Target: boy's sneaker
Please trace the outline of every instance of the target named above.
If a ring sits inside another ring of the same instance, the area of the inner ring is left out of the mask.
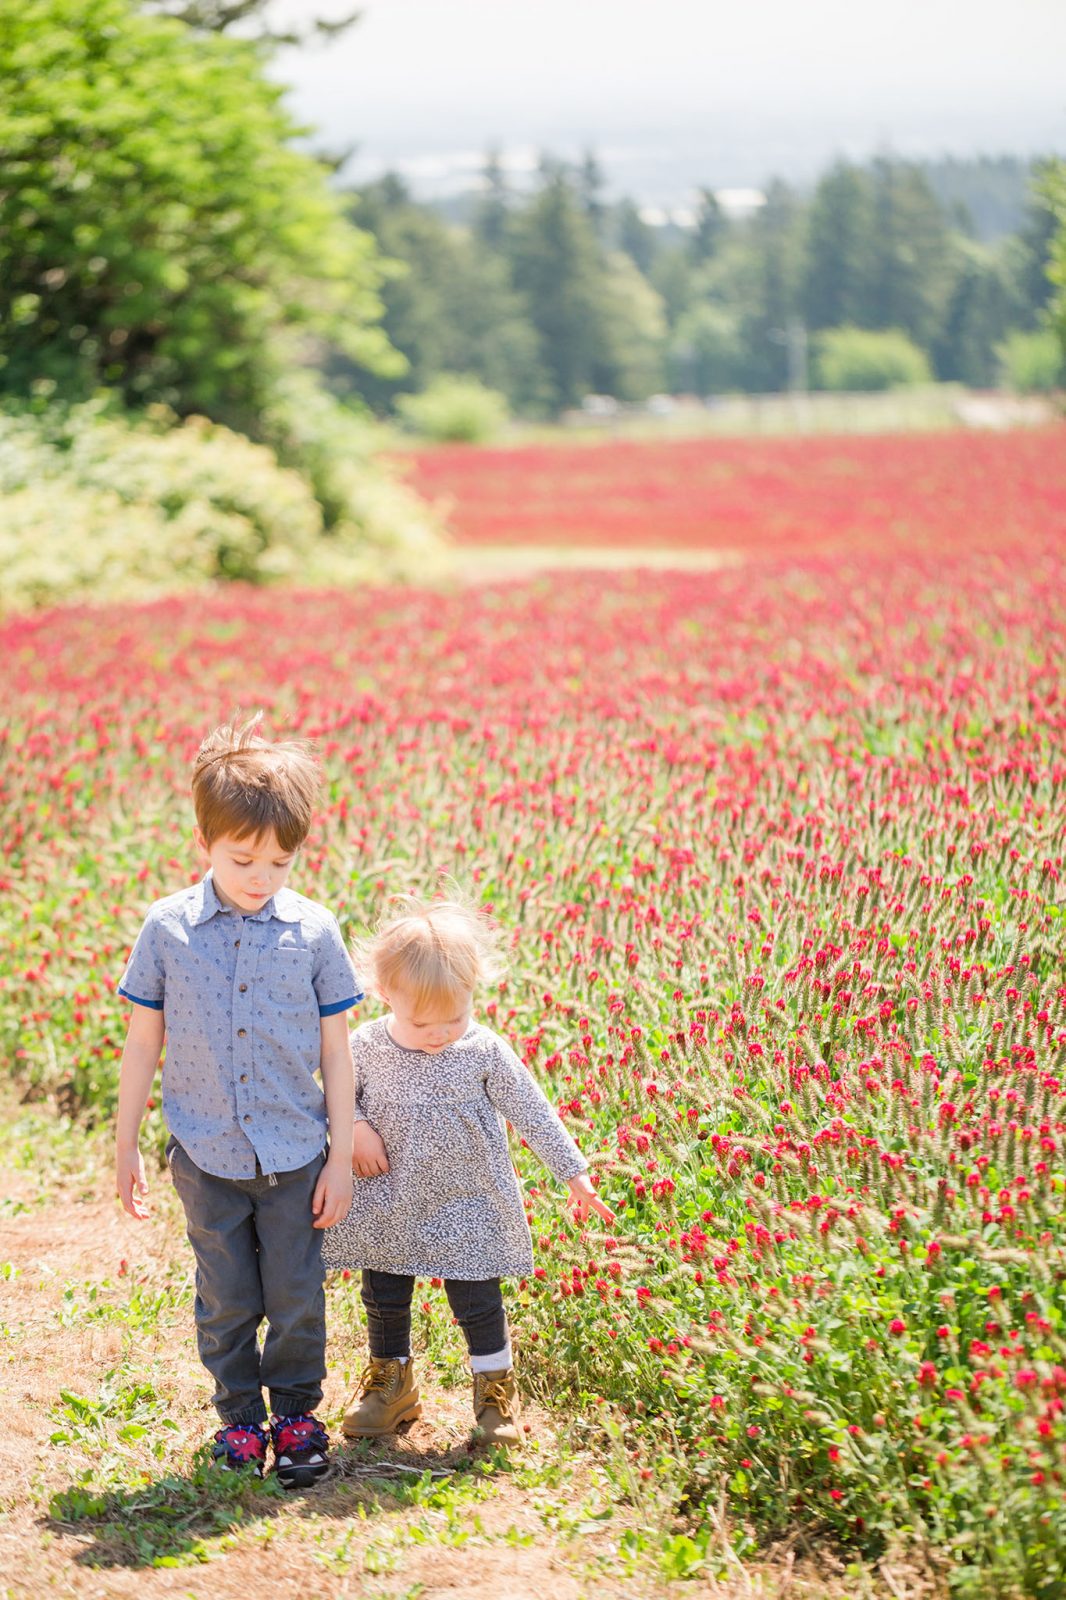
[[[262,1426],[256,1424],[226,1426],[215,1433],[212,1457],[215,1464],[220,1470],[231,1471],[249,1469],[258,1477],[262,1477],[265,1466],[268,1437]]]
[[[275,1473],[284,1488],[308,1488],[324,1476],[329,1468],[329,1440],[325,1430],[314,1414],[295,1414],[280,1417],[273,1416],[270,1423],[275,1462]]]

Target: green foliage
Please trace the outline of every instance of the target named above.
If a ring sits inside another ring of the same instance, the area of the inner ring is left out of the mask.
[[[309,479],[280,463],[273,450],[198,417],[180,423],[162,408],[135,422],[106,412],[97,402],[57,413],[0,415],[0,561],[5,609],[19,609],[76,597],[142,597],[220,580],[335,582],[364,581],[384,568],[402,572],[404,559],[417,559],[421,569],[437,547],[435,535],[408,492],[364,461],[356,466],[353,483],[337,483],[337,515],[328,523]],[[295,440],[292,453],[310,450],[306,441]]]
[[[900,329],[921,348],[928,349],[939,328],[952,275],[951,242],[948,220],[919,166],[883,158],[874,161],[868,177],[872,250],[862,287],[860,323],[867,327],[885,330]]]
[[[648,275],[657,254],[655,232],[643,219],[637,206],[627,199],[620,202],[615,209],[615,228],[618,247],[627,254],[641,273]]]
[[[288,145],[298,130],[281,107],[282,89],[264,79],[261,53],[251,43],[196,33],[176,20],[140,14],[130,0],[0,0],[0,72],[6,87],[0,110],[0,391],[86,397],[104,382],[131,403],[164,402],[183,414],[197,411],[252,433],[277,379],[304,343],[343,349],[352,360],[380,368],[397,360],[375,323],[380,269],[372,239],[346,222],[323,167]]]
[[[1049,241],[1047,275],[1056,289],[1050,309],[1053,329],[1066,353],[1066,162],[1059,161],[1044,168],[1040,189],[1041,196],[1055,222],[1055,233]]]
[[[672,390],[708,396],[731,390],[741,385],[744,368],[744,352],[739,324],[735,314],[721,305],[706,301],[686,312],[678,321],[669,349],[668,376]]]
[[[1048,393],[1062,387],[1066,381],[1066,359],[1060,339],[1050,330],[1027,332],[1013,329],[997,350],[1010,388],[1021,393]]]
[[[946,304],[940,332],[932,343],[937,375],[947,381],[960,381],[975,387],[993,387],[1000,381],[1001,367],[997,346],[1013,319],[1024,313],[1012,276],[1013,261],[1005,251],[993,251],[967,240],[958,240],[956,275]]]
[[[539,341],[543,365],[548,377],[550,407],[556,410],[577,404],[585,393],[598,387],[592,375],[603,354],[602,270],[597,238],[565,173],[556,170],[525,209],[513,221],[508,237],[508,251],[514,284],[524,299]]]
[[[604,348],[592,380],[595,390],[605,390],[623,401],[637,401],[645,399],[662,388],[664,376],[663,356],[666,332],[666,321],[662,300],[626,253],[613,252],[606,258],[601,309]]]
[[[1023,225],[1032,164],[1019,156],[982,156],[968,158],[946,157],[922,163],[922,170],[928,183],[947,213],[978,240],[989,242],[1016,233]]]
[[[867,177],[860,169],[843,162],[834,166],[818,183],[806,217],[806,246],[802,285],[802,310],[807,326],[813,330],[856,323],[861,320],[864,279],[871,254],[871,200]]]
[[[401,418],[410,429],[426,438],[440,442],[485,442],[499,433],[508,419],[507,403],[503,395],[486,387],[475,379],[440,373],[423,393],[411,395],[401,395],[396,404]]]
[[[818,385],[825,389],[841,391],[876,391],[931,382],[932,377],[927,356],[900,330],[872,331],[851,326],[824,330],[816,339],[815,370]]]
[[[381,410],[391,405],[399,393],[422,390],[441,373],[462,373],[504,393],[511,407],[529,413],[543,409],[547,381],[540,363],[537,335],[511,282],[507,261],[468,232],[451,227],[412,201],[402,183],[391,175],[357,193],[352,213],[360,224],[372,230],[389,265],[382,291],[384,332],[408,363],[406,373],[374,377],[338,357],[329,364],[329,377],[338,390],[354,385],[360,395]]]
[[[884,333],[899,329],[925,353],[937,379],[984,387],[999,380],[998,346],[1009,330],[1039,327],[1051,288],[1047,270],[1055,224],[1052,203],[1038,184],[1023,232],[981,244],[956,200],[938,198],[924,166],[883,158],[863,168],[842,161],[825,174],[809,201],[780,183],[770,183],[764,204],[745,220],[730,219],[711,190],[702,189],[692,221],[650,227],[631,199],[605,204],[597,164],[587,159],[576,169],[545,157],[538,187],[526,197],[508,191],[498,157],[490,154],[485,169],[486,193],[466,228],[415,202],[398,178],[388,176],[360,191],[353,216],[374,234],[387,261],[384,330],[409,363],[407,373],[376,378],[336,358],[329,366],[330,381],[340,394],[356,392],[378,411],[390,409],[399,393],[423,390],[439,373],[468,374],[506,394],[513,412],[530,417],[558,411],[594,391],[637,403],[663,386],[699,393],[780,391],[800,384],[794,331],[852,327]],[[1018,164],[973,163],[947,175],[979,196],[982,172],[995,189],[1022,182]],[[1038,162],[1029,169],[1039,178],[1050,166]]]

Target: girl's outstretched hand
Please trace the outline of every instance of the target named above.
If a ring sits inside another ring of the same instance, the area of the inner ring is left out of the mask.
[[[587,1173],[582,1173],[568,1180],[568,1184],[576,1222],[583,1222],[587,1217],[590,1210],[595,1211],[606,1223],[613,1223],[615,1215],[598,1197]]]

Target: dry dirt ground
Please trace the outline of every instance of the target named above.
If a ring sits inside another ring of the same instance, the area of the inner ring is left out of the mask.
[[[421,1366],[426,1415],[404,1438],[337,1451],[333,1477],[310,1493],[286,1495],[274,1485],[236,1484],[197,1464],[196,1453],[216,1425],[192,1338],[189,1254],[176,1201],[163,1172],[152,1176],[152,1220],[138,1225],[114,1201],[107,1140],[63,1125],[46,1107],[0,1107],[0,1596],[163,1596],[243,1600],[252,1586],[278,1598],[362,1597],[377,1600],[645,1600],[649,1596],[768,1600],[920,1595],[924,1588],[844,1572],[829,1556],[814,1559],[786,1549],[747,1566],[723,1556],[718,1576],[666,1582],[654,1555],[655,1503],[622,1494],[592,1453],[575,1445],[566,1417],[528,1409],[536,1438],[517,1465],[488,1461],[472,1473],[468,1389],[436,1381],[427,1361]],[[322,1412],[335,1425],[363,1355],[358,1296],[345,1284],[331,1293],[330,1374]],[[645,1534],[646,1554],[626,1553],[629,1540]]]

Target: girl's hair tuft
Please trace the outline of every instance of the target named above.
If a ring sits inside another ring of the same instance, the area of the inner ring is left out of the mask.
[[[412,1000],[416,1014],[467,1001],[479,985],[499,979],[506,970],[498,951],[502,931],[487,912],[472,905],[453,884],[447,884],[448,897],[427,900],[410,893],[392,897],[396,909],[379,924],[371,936],[353,946],[353,957],[365,985],[384,995],[396,989]]]

